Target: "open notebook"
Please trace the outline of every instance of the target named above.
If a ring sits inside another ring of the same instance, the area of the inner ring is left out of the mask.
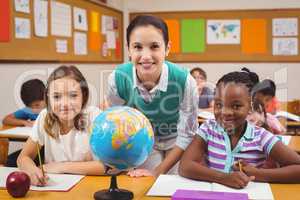
[[[155,182],[148,192],[146,196],[172,196],[178,189],[193,190],[209,191],[222,192],[226,192],[247,193],[250,200],[274,200],[272,192],[269,184],[267,183],[250,182],[246,188],[242,189],[235,189],[216,183],[205,182],[192,180],[190,179],[184,178],[178,175],[160,175]]]
[[[276,112],[275,116],[279,118],[279,117],[283,117],[287,119],[287,120],[291,120],[299,122],[300,120],[300,116],[284,111],[279,111],[277,112]]]
[[[198,113],[198,117],[205,119],[215,119],[214,114],[212,112],[206,111],[199,111]]]
[[[12,128],[0,131],[0,134],[7,134],[19,136],[25,136],[25,137],[30,135],[32,131],[32,128],[30,127],[14,127],[16,128]]]
[[[34,186],[30,186],[30,190],[39,191],[68,191],[78,183],[85,176],[81,175],[61,174],[47,174],[50,178],[47,186],[40,187]],[[6,188],[6,181],[7,177],[10,173],[15,171],[19,171],[18,168],[4,167],[0,167],[0,188]]]

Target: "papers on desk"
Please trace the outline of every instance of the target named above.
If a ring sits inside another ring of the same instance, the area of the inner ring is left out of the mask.
[[[49,177],[48,185],[43,187],[31,186],[30,185],[30,190],[39,191],[68,191],[78,183],[85,176],[81,175],[61,174],[47,174]],[[5,188],[6,186],[6,179],[9,174],[14,171],[19,171],[19,169],[18,168],[4,167],[0,167],[0,188]]]
[[[273,200],[274,198],[269,184],[267,183],[253,182],[249,182],[249,183],[245,188],[241,189],[236,189],[232,188],[216,183],[212,183],[213,191],[224,192],[228,192],[247,193],[250,200]]]
[[[160,175],[157,179],[154,184],[149,191],[148,190],[147,196],[172,196],[178,188],[179,189],[200,190],[205,191],[211,191],[211,183],[207,182],[197,181],[185,178],[178,175]]]
[[[32,129],[31,127],[17,127],[13,128],[7,129],[0,131],[0,134],[6,134],[18,136],[24,136],[28,137],[31,133]]]
[[[198,113],[198,117],[205,119],[215,119],[214,114],[212,112],[204,111],[199,111]]]
[[[269,184],[267,183],[250,182],[246,188],[242,189],[235,189],[216,183],[212,183],[192,180],[190,179],[184,178],[178,175],[160,175],[157,179],[154,184],[150,189],[147,194],[147,196],[171,196],[179,189],[194,190],[209,191],[222,192],[226,192],[247,193],[250,200],[274,200],[273,195]]]
[[[275,116],[278,117],[283,117],[289,120],[298,121],[299,123],[300,119],[300,116],[298,116],[294,114],[284,111],[279,111],[277,112],[276,112]]]

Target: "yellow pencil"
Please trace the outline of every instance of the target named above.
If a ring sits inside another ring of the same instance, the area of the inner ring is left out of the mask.
[[[239,170],[241,173],[242,171],[242,165],[240,161],[241,160],[238,160]]]
[[[40,151],[38,142],[37,144],[37,150],[39,163],[41,171],[42,171],[43,177],[45,177],[45,175],[42,163]]]

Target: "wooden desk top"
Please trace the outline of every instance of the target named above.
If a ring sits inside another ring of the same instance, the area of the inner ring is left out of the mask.
[[[289,147],[298,153],[300,153],[300,136],[292,136],[290,141],[288,145]]]
[[[54,200],[58,199],[69,200],[92,200],[95,192],[101,189],[108,189],[110,181],[110,177],[104,176],[87,176],[78,184],[72,189],[68,192],[45,192],[29,191],[25,197],[26,199],[35,200]],[[151,177],[135,178],[131,178],[127,176],[123,175],[118,177],[118,184],[119,188],[131,190],[134,194],[134,199],[139,200],[168,200],[171,198],[161,197],[149,197],[145,195],[154,182],[154,179]],[[293,200],[300,199],[300,184],[271,184],[271,186],[274,197],[275,200]],[[0,189],[0,200],[11,200],[15,199],[9,195],[5,189]]]

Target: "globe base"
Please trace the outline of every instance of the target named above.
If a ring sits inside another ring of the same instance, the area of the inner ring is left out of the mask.
[[[114,175],[111,175],[111,180],[110,187],[109,189],[101,190],[97,192],[94,193],[94,199],[97,200],[129,200],[133,199],[134,196],[132,192],[124,189],[119,189],[117,185],[117,178],[116,174],[112,174]]]
[[[133,199],[133,193],[127,190],[122,189],[118,189],[113,191],[109,190],[101,190],[97,192],[94,193],[94,199],[97,200],[129,200]]]

